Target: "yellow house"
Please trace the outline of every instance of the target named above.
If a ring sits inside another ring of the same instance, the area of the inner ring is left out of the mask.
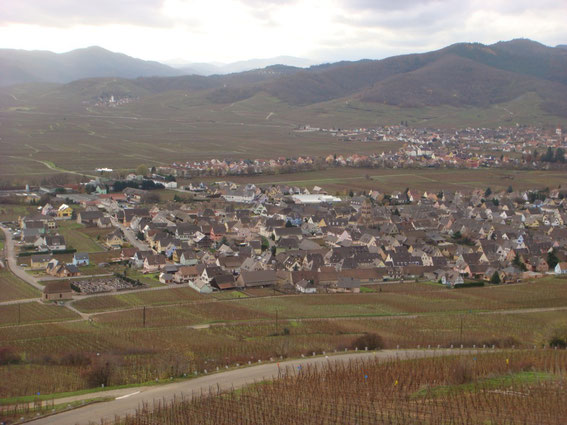
[[[121,232],[117,229],[117,230],[108,235],[107,236],[106,241],[106,245],[112,248],[116,249],[122,247],[124,244],[124,240],[123,240]]]
[[[58,208],[57,212],[57,216],[58,218],[69,219],[71,218],[73,213],[73,209],[69,206],[67,204],[63,204]]]

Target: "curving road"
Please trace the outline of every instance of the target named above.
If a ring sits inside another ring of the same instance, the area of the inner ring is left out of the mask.
[[[116,397],[116,400],[88,405],[84,407],[29,422],[34,425],[81,425],[111,423],[117,417],[123,417],[128,414],[133,414],[140,405],[144,403],[151,405],[154,400],[164,401],[171,401],[182,397],[189,398],[194,394],[208,393],[209,389],[229,390],[239,388],[247,384],[277,377],[279,373],[286,373],[299,367],[314,366],[322,366],[331,362],[342,362],[366,359],[376,359],[385,360],[398,358],[405,359],[441,356],[462,353],[470,354],[482,351],[466,349],[462,350],[452,349],[411,350],[387,350],[375,352],[365,352],[341,354],[327,357],[316,357],[285,361],[280,363],[269,363],[201,376],[197,378],[165,385],[131,388],[87,394],[80,396],[57,400],[56,404],[107,396]]]
[[[29,274],[24,270],[17,264],[17,260],[15,256],[14,243],[10,229],[9,229],[2,225],[0,225],[0,229],[4,232],[5,236],[5,246],[7,263],[8,267],[12,273],[24,281],[33,286],[38,290],[43,291],[43,286],[39,284],[37,279]]]

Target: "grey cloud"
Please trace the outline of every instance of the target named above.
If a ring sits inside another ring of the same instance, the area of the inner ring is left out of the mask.
[[[159,12],[164,0],[21,0],[4,0],[0,6],[0,24],[14,23],[37,24],[44,26],[63,27],[79,24],[93,25],[108,24],[131,24],[147,26],[163,26],[171,23],[162,17]]]

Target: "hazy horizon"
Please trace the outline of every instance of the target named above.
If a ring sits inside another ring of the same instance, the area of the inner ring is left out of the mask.
[[[400,54],[426,52],[459,42],[480,42],[486,44],[517,38],[529,38],[550,46],[567,43],[567,26],[563,25],[567,12],[567,4],[548,0],[536,4],[526,1],[494,1],[402,0],[397,2],[362,0],[330,0],[323,5],[313,0],[220,0],[213,3],[202,0],[107,0],[76,2],[69,0],[50,2],[38,0],[6,0],[0,8],[0,47],[30,50],[46,50],[60,53],[94,45],[142,59],[169,63],[173,61],[191,63],[224,63],[287,56],[305,59],[316,63],[364,59],[378,59]]]

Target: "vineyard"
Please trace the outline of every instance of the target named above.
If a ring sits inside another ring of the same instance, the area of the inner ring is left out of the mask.
[[[29,285],[5,269],[0,269],[0,302],[29,298],[36,298],[40,295],[38,290]]]
[[[73,303],[82,311],[94,312],[86,321],[65,307],[34,302],[17,305],[0,305],[0,349],[12,353],[12,361],[0,361],[0,398],[73,391],[104,386],[131,385],[186,377],[208,370],[274,358],[286,358],[350,348],[356,339],[367,333],[378,333],[388,348],[483,346],[529,348],[547,346],[555,335],[567,340],[567,282],[563,279],[546,279],[534,283],[508,286],[447,290],[439,285],[415,283],[381,285],[371,293],[257,297],[239,292],[226,292],[217,297],[199,295],[190,288],[176,288],[90,297]],[[106,366],[104,379],[94,379],[102,364]],[[532,311],[508,311],[531,305]]]
[[[0,330],[2,326],[56,321],[68,320],[80,318],[77,314],[64,307],[51,304],[44,304],[36,302],[29,302],[20,304],[0,305]]]
[[[535,350],[433,358],[406,361],[396,360],[385,362],[366,360],[347,363],[330,363],[323,368],[307,367],[297,370],[283,370],[280,377],[272,382],[264,382],[227,393],[202,395],[193,399],[164,404],[158,402],[141,408],[134,416],[125,419],[122,425],[214,425],[223,424],[262,425],[295,424],[299,425],[364,424],[404,425],[487,424],[513,425],[518,424],[563,425],[567,416],[567,395],[566,391],[567,352],[552,350]]]
[[[2,328],[0,334],[1,345],[9,348],[20,357],[18,362],[0,366],[0,394],[2,398],[35,394],[38,390],[43,394],[78,390],[100,386],[102,382],[107,386],[133,384],[184,377],[207,370],[273,358],[299,357],[303,354],[340,351],[352,347],[353,341],[367,333],[377,333],[383,337],[385,347],[414,348],[432,346],[463,346],[527,347],[547,345],[557,331],[565,336],[565,311],[501,315],[469,314],[463,317],[461,329],[461,316],[450,314],[392,318],[364,318],[329,320],[287,321],[276,324],[273,320],[263,320],[258,323],[218,326],[202,329],[194,329],[182,324],[182,314],[188,322],[202,320],[196,315],[191,321],[187,315],[198,313],[190,306],[179,306],[176,310],[166,309],[172,316],[163,316],[162,308],[146,309],[146,327],[143,327],[142,310],[102,315],[103,320],[90,323],[85,321],[37,324]],[[109,365],[103,382],[88,380],[100,366],[100,361]],[[225,319],[233,311],[224,311]]]

